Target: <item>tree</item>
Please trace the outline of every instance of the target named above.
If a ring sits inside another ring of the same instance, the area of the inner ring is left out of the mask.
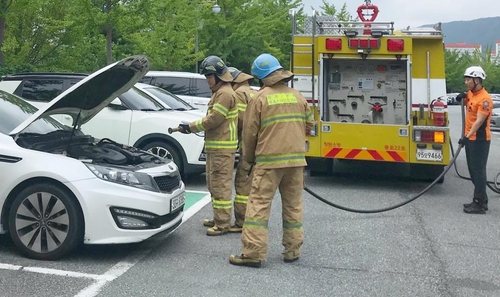
[[[448,93],[455,92],[462,92],[465,90],[464,81],[464,70],[473,65],[481,66],[485,71],[487,75],[487,79],[483,83],[486,89],[490,92],[496,92],[500,91],[500,84],[499,80],[500,76],[500,66],[495,59],[492,58],[491,53],[491,48],[486,47],[483,53],[478,50],[471,54],[467,53],[461,53],[457,51],[446,50],[444,55],[445,59],[446,84]]]
[[[12,3],[13,0],[0,0],[0,65],[4,63],[4,55],[3,46],[5,38],[6,20],[7,13],[9,8]]]
[[[346,3],[344,3],[340,11],[338,12],[337,13],[337,9],[334,4],[329,4],[326,0],[322,0],[322,5],[319,7],[324,11],[320,14],[325,15],[327,15],[336,17],[339,21],[348,22],[355,21],[359,21],[359,17],[353,18],[352,15],[348,12]]]
[[[71,1],[51,0],[41,0],[37,1],[23,0],[12,1],[6,20],[9,24],[5,40],[2,48],[5,54],[8,54],[5,60],[10,63],[16,63],[20,64],[25,63],[36,65],[48,57],[54,54],[58,48],[70,42],[71,36],[69,33],[73,23],[71,20],[66,19],[66,13]]]
[[[252,61],[260,54],[265,52],[275,55],[287,69],[289,62],[292,26],[289,14],[290,9],[296,9],[298,14],[302,15],[301,0],[282,0],[278,1],[272,0],[253,0],[249,1],[241,0],[219,0],[218,2],[222,9],[218,15],[207,15],[200,40],[200,47],[205,55],[210,54],[220,55],[228,64],[249,73]]]

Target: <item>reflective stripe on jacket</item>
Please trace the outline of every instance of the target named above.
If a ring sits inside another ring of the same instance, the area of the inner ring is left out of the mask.
[[[313,116],[305,98],[297,90],[290,88],[281,81],[271,86],[266,86],[258,92],[247,106],[245,114],[242,140],[243,144],[243,158],[250,163],[255,163],[256,168],[278,168],[306,166],[305,156],[306,130],[312,128]]]
[[[205,131],[205,152],[236,152],[238,144],[238,111],[236,99],[236,94],[229,83],[221,81],[212,90],[212,94],[211,99],[208,105],[207,115],[201,119],[189,124],[191,132],[196,132]]]

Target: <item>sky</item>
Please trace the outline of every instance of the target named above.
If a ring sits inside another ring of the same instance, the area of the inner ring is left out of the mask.
[[[473,1],[459,0],[372,0],[371,3],[377,6],[379,11],[376,21],[385,22],[389,22],[393,21],[395,29],[407,28],[407,26],[416,27],[426,24],[432,24],[440,22],[445,23],[453,21],[462,21],[471,20],[488,17],[500,16],[500,7],[499,0],[473,0]],[[326,0],[330,4],[334,4],[339,11],[345,3],[348,11],[354,16],[357,16],[356,9],[366,1],[361,0],[344,0],[338,1]],[[312,5],[317,11],[321,11],[322,0],[301,0],[304,5],[304,10],[309,16],[312,12],[311,7]]]

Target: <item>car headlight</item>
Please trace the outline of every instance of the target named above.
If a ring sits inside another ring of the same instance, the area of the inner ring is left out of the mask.
[[[121,170],[93,164],[85,164],[97,177],[101,179],[106,181],[113,182],[124,185],[132,186],[138,188],[151,191],[160,192],[159,191],[150,175],[144,173]]]

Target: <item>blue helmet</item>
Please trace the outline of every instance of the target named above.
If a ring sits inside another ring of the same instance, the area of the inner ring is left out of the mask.
[[[283,68],[275,57],[269,54],[265,53],[260,55],[254,60],[254,61],[251,68],[251,73],[259,79],[263,79],[273,72],[279,69]]]

